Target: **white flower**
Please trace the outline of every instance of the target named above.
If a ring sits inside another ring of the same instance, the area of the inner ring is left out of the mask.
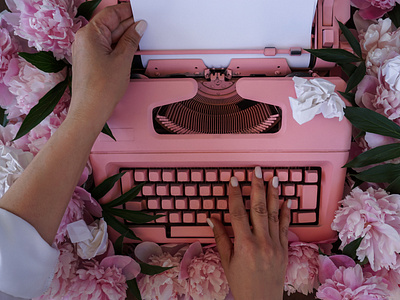
[[[386,61],[384,65],[382,67],[381,71],[385,81],[392,90],[399,91],[400,93],[400,55]]]
[[[345,103],[335,92],[335,85],[328,81],[320,78],[311,79],[309,80],[298,77],[293,77],[293,81],[295,82],[295,88],[298,99],[295,99],[289,96],[290,103],[293,113],[293,117],[300,125],[313,119],[315,115],[322,113],[325,118],[331,118],[338,117],[340,122],[343,119]]]
[[[0,145],[0,199],[10,187],[19,177],[28,165],[32,161],[33,157],[32,153],[22,151],[22,150],[11,147]]]
[[[107,225],[104,219],[100,219],[87,226],[83,219],[67,225],[67,230],[72,243],[76,244],[77,248],[77,255],[83,259],[90,259],[94,257],[105,253],[107,249],[108,244],[108,240]]]

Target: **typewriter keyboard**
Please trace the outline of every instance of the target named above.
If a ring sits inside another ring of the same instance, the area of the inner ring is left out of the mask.
[[[233,176],[237,177],[242,190],[243,199],[246,210],[250,209],[251,178],[253,174],[253,168],[138,168],[134,169],[121,169],[120,172],[128,172],[121,178],[121,188],[124,193],[135,185],[145,182],[137,198],[125,205],[126,209],[138,210],[153,215],[163,215],[163,217],[140,226],[150,227],[164,227],[166,237],[209,237],[209,230],[206,221],[207,217],[215,217],[221,220],[225,226],[230,226],[229,206],[227,192],[230,179]],[[280,182],[279,187],[280,203],[288,199],[292,199],[291,214],[291,225],[318,225],[319,212],[321,177],[321,167],[262,167],[263,177],[266,182],[274,176],[278,176]],[[131,224],[127,220],[125,224]]]

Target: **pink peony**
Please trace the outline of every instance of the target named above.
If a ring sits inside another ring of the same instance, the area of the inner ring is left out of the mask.
[[[387,289],[387,285],[384,279],[376,276],[365,277],[359,264],[353,267],[347,267],[341,266],[337,268],[332,277],[325,280],[317,290],[316,297],[323,300],[333,300],[350,299],[354,300],[381,299],[388,299],[389,295],[389,291]]]
[[[71,45],[74,40],[75,34],[87,21],[82,17],[75,18],[77,11],[77,6],[84,1],[77,1],[76,5],[73,0],[6,0],[7,5],[12,12],[4,15],[4,19],[14,27],[15,34],[27,40],[29,47],[34,47],[39,51],[51,51],[57,59],[69,58],[71,55]]]
[[[149,256],[147,263],[152,265],[156,265],[164,267],[174,267],[162,273],[151,276],[145,275],[138,280],[138,286],[142,295],[142,299],[147,300],[160,299],[171,299],[169,300],[177,299],[187,291],[187,280],[178,280],[179,270],[179,265],[182,258],[180,255],[173,256],[167,252],[163,252],[162,254]]]
[[[365,33],[363,31],[360,35],[360,43],[363,54],[366,60],[367,74],[377,76],[378,74],[378,70],[384,63],[388,59],[392,58],[400,53],[400,30],[395,28],[390,19],[388,18],[384,20],[379,19],[378,22],[370,25]]]
[[[367,272],[374,276],[378,276],[384,278],[388,281],[388,288],[390,295],[390,300],[396,300],[400,299],[400,254],[397,254],[397,260],[395,265],[390,270],[382,269],[376,272],[374,272],[371,268],[369,264],[364,267],[363,270],[365,274]]]
[[[285,285],[285,291],[287,291],[289,296],[292,293],[299,292],[305,294],[312,293],[314,288],[317,288],[318,284],[318,246],[314,244],[299,242],[295,242],[290,244],[288,255],[289,255],[288,264],[286,272]]]
[[[115,266],[109,267],[105,267],[95,261],[84,263],[84,268],[76,271],[77,275],[72,282],[69,296],[71,300],[111,300],[109,299],[118,300],[124,300],[126,297],[126,292],[127,288],[126,279],[122,272],[122,269]]]
[[[0,27],[0,85],[1,83],[2,85],[4,76],[8,68],[9,62],[10,62],[12,58],[16,58],[18,56],[17,51],[19,51],[19,46],[16,40],[12,37],[7,29],[3,28]]]
[[[52,113],[48,116],[38,125],[34,128],[27,134],[28,144],[29,150],[35,155],[42,149],[45,144],[55,132],[59,127],[66,117],[66,111],[64,111],[58,115]]]
[[[74,247],[68,243],[64,243],[58,247],[60,252],[59,261],[55,275],[51,284],[49,288],[43,296],[34,299],[37,300],[42,300],[61,299],[65,296],[69,294],[72,280],[76,277],[76,272],[78,267],[79,261],[78,257],[74,251]]]
[[[340,248],[342,249],[351,242],[361,237],[363,238],[361,243],[356,252],[358,258],[361,262],[367,257],[372,269],[376,271],[382,268],[388,269],[392,267],[396,264],[396,253],[400,253],[400,195],[395,194],[389,195],[382,189],[375,190],[371,188],[364,192],[360,188],[355,188],[345,199],[341,201],[342,207],[337,211],[332,225],[332,229],[339,231],[339,237],[342,242]]]
[[[12,58],[9,64],[9,68],[4,77],[4,83],[8,88],[9,92],[13,95],[12,99],[8,98],[0,99],[0,106],[6,109],[6,113],[8,114],[8,119],[14,119],[28,114],[31,108],[35,106],[44,95],[58,83],[65,79],[66,73],[63,71],[56,73],[46,73],[38,69],[23,59],[21,58]],[[64,102],[68,101],[68,98],[61,101]],[[68,93],[64,97],[70,98],[69,97]]]
[[[208,248],[204,254],[202,252],[199,256],[192,259],[188,267],[188,272],[189,276],[188,281],[188,291],[186,292],[187,296],[191,296],[194,300],[225,299],[229,292],[229,286],[222,267],[219,253],[210,248]]]
[[[22,123],[23,122],[19,122],[14,124],[13,123],[9,123],[4,127],[0,126],[0,144],[2,144],[20,149],[24,151],[29,151],[29,149],[28,145],[29,141],[27,135],[26,135],[15,141],[12,141],[15,137]]]
[[[360,16],[364,18],[369,20],[376,19],[381,17],[387,12],[393,9],[393,7],[397,4],[395,3],[400,1],[390,0],[351,0],[351,4],[356,7],[360,9]]]
[[[80,220],[84,218],[84,210],[88,210],[91,214],[97,217],[101,217],[101,208],[97,201],[92,198],[90,194],[84,189],[80,187],[76,187],[72,197],[65,212],[55,238],[55,242],[58,244],[64,242],[67,232],[67,225],[73,222]]]

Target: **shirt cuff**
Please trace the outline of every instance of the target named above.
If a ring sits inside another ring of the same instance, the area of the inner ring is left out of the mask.
[[[5,210],[0,208],[0,291],[7,294],[15,297],[28,298],[33,298],[42,295],[49,287],[53,278],[58,263],[59,251],[48,244],[39,234],[33,226],[21,218]]]

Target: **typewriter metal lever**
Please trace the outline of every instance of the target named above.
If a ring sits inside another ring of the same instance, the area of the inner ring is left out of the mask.
[[[203,82],[203,86],[204,85],[209,88],[215,90],[222,90],[232,86],[233,83],[229,81],[232,77],[232,70],[228,69],[206,69],[204,72],[205,79],[207,79],[207,81]]]

